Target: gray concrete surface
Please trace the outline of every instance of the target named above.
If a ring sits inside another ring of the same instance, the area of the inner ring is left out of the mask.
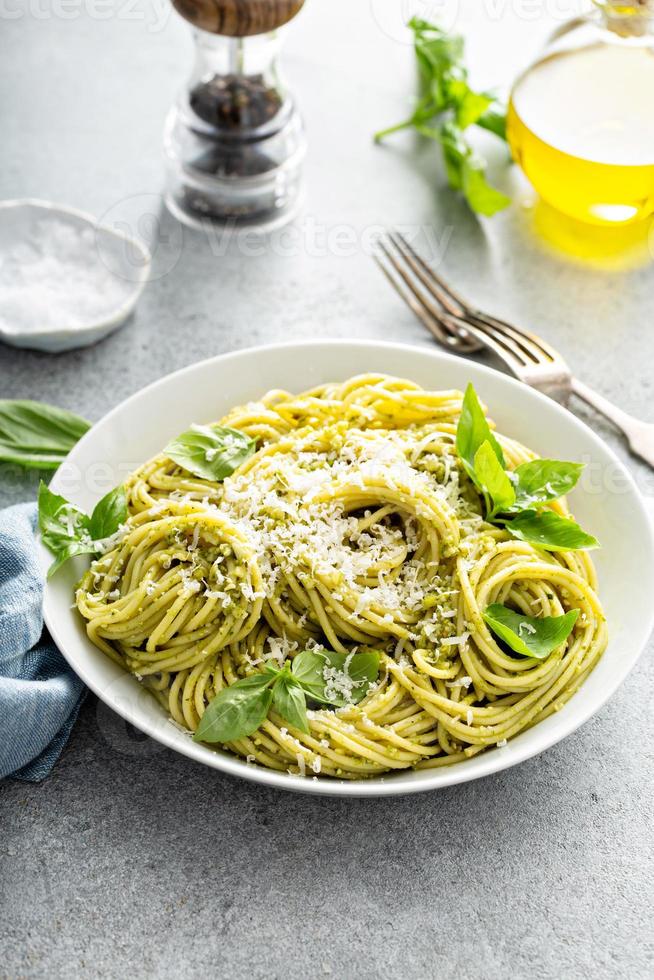
[[[234,781],[144,741],[90,697],[55,773],[39,786],[6,781],[1,787],[0,976],[14,977],[427,978],[644,978],[652,975],[653,793],[652,664],[646,655],[619,692],[584,729],[544,755],[502,775],[435,794],[394,800],[353,801],[303,798]],[[125,396],[161,375],[211,354],[275,339],[317,336],[379,337],[428,344],[421,328],[390,291],[367,254],[364,232],[382,222],[420,227],[424,250],[439,258],[424,229],[445,245],[441,268],[484,306],[533,326],[559,345],[586,380],[632,412],[652,417],[652,267],[583,266],[555,252],[533,235],[534,210],[520,204],[489,222],[478,223],[444,186],[434,147],[415,148],[410,137],[382,149],[371,145],[370,130],[402,117],[413,75],[410,51],[399,38],[402,5],[384,1],[311,0],[289,32],[285,60],[307,120],[310,141],[305,209],[291,232],[276,235],[255,255],[251,243],[183,232],[165,218],[156,237],[155,273],[132,323],[97,347],[55,357],[0,347],[0,396],[48,399],[97,419]],[[160,143],[164,113],[189,70],[190,38],[165,2],[103,5],[80,1],[58,7],[5,4],[0,13],[0,195],[50,198],[133,224],[156,205],[162,186]],[[567,5],[466,2],[454,5],[479,83],[507,83]],[[0,501],[27,499],[34,493],[34,478],[0,472]],[[529,193],[496,152],[495,176],[524,203]],[[643,489],[654,492],[652,474],[631,459],[628,463]],[[625,459],[623,443],[594,416],[590,421]]]

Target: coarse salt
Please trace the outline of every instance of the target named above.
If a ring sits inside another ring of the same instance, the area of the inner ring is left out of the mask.
[[[89,327],[114,315],[127,299],[126,284],[110,271],[99,253],[94,232],[90,227],[79,228],[62,220],[37,220],[32,226],[27,239],[0,253],[0,330],[14,334]]]

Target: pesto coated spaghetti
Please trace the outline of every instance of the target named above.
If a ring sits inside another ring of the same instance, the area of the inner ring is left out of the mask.
[[[270,769],[354,779],[406,768],[428,768],[456,763],[499,744],[557,711],[585,680],[605,648],[607,635],[593,564],[584,550],[543,550],[487,519],[483,497],[456,451],[457,423],[463,409],[460,391],[427,392],[409,381],[368,374],[294,396],[280,390],[230,412],[219,424],[257,441],[251,455],[222,481],[195,475],[164,454],[147,463],[127,480],[128,519],[106,553],[91,565],[76,594],[91,642],[140,679],[181,727],[193,733],[217,694],[247,677],[290,664],[300,652],[328,650],[347,657],[342,671],[332,671],[329,682],[340,692],[333,705],[307,699],[308,734],[281,716],[274,703],[254,732],[227,742],[229,750]],[[533,617],[558,617],[579,610],[569,635],[546,655],[517,655],[489,626],[483,612],[498,603],[524,617],[518,635],[534,633]],[[356,704],[346,668],[354,652],[378,652],[379,673]],[[509,475],[535,455],[512,439],[497,435]],[[568,513],[564,498],[547,501],[546,511],[565,517]]]

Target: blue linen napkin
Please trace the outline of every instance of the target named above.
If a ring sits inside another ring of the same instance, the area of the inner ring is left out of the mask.
[[[0,512],[0,779],[10,775],[17,779],[38,782],[49,774],[67,741],[85,693],[84,686],[68,665],[43,628],[42,610],[43,578],[35,545],[36,505],[20,504]]]

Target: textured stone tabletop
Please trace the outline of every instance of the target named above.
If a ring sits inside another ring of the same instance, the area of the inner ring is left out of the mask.
[[[546,754],[493,778],[431,794],[375,801],[301,797],[226,778],[144,740],[90,696],[53,775],[39,786],[8,781],[0,786],[0,977],[44,977],[404,978],[644,978],[652,975],[652,904],[654,875],[652,766],[654,755],[651,658],[646,654],[621,689],[592,721]],[[134,318],[126,327],[95,347],[58,356],[0,348],[0,396],[43,398],[97,419],[120,400],[165,373],[216,353],[273,340],[324,336],[392,339],[428,345],[424,331],[389,289],[369,256],[371,235],[379,224],[409,225],[427,253],[479,304],[537,329],[559,346],[584,379],[633,413],[652,417],[652,267],[583,266],[556,253],[533,234],[536,211],[521,205],[480,224],[444,186],[435,146],[415,148],[410,137],[379,149],[370,142],[371,130],[403,117],[413,82],[412,60],[396,0],[311,0],[288,32],[284,61],[306,118],[310,142],[306,204],[295,225],[265,241],[185,231],[166,218],[149,228],[162,189],[161,132],[166,110],[190,69],[191,45],[185,25],[172,15],[167,2],[70,0],[65,4],[4,4],[0,13],[0,197],[46,197],[122,222],[155,241],[155,271]],[[466,34],[476,82],[507,83],[569,4],[467,2],[446,7]],[[34,479],[0,472],[0,502],[33,497]],[[494,176],[524,204],[528,192],[495,151]],[[630,458],[628,464],[642,488],[654,492],[652,474]],[[623,458],[628,458],[620,439],[594,416],[590,420]]]

